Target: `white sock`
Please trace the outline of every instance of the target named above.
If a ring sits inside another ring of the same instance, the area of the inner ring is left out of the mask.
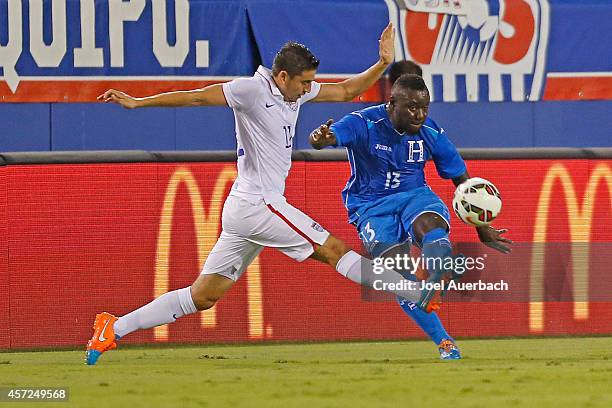
[[[382,271],[379,275],[373,272],[374,266],[372,260],[365,258],[353,251],[349,251],[339,260],[336,266],[336,270],[341,274],[352,281],[362,285],[374,288],[374,281],[379,280],[384,283],[393,284],[398,288],[403,283],[407,281],[403,276],[394,270],[381,267]],[[421,296],[421,292],[418,285],[414,285],[414,289],[402,288],[386,290],[404,298],[409,301],[418,302]]]
[[[146,329],[173,322],[177,319],[185,315],[195,313],[197,310],[190,293],[190,287],[187,287],[166,293],[146,305],[119,318],[114,324],[114,331],[116,335],[122,337],[138,329]]]

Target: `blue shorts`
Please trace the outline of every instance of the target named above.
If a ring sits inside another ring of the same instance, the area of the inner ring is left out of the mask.
[[[438,214],[446,221],[450,228],[450,214],[448,209],[439,197],[428,187],[424,186],[407,192],[398,193],[378,199],[367,206],[362,206],[358,211],[360,215],[356,223],[357,230],[364,246],[371,256],[378,257],[393,247],[406,242],[413,242],[414,233],[412,226],[415,219],[423,213],[430,212]],[[414,242],[418,245],[421,243]]]

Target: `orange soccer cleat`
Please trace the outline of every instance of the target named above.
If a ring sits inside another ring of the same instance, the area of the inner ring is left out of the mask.
[[[417,306],[428,313],[437,311],[441,308],[442,302],[442,297],[446,294],[448,283],[452,280],[458,280],[463,277],[463,273],[458,273],[453,270],[434,272],[432,274],[418,266],[415,272],[416,279],[421,282],[437,283],[441,284],[441,289],[436,289],[422,290],[420,302],[417,302]],[[461,253],[454,258],[464,257]]]
[[[425,277],[425,279],[421,279],[422,284],[428,284],[430,285],[421,289],[421,295],[420,300],[415,304],[421,309],[428,313],[434,312],[440,310],[442,303],[442,296],[444,296],[448,282],[452,279],[452,272],[446,271],[435,271],[431,274],[422,270],[417,272],[417,277]]]
[[[452,339],[445,339],[438,345],[438,349],[440,354],[440,359],[445,360],[450,360],[461,359],[462,357],[459,349]]]
[[[88,341],[86,349],[86,356],[85,360],[87,365],[95,365],[100,356],[105,352],[117,348],[116,340],[118,339],[114,332],[113,325],[118,318],[106,312],[97,314],[93,327],[94,331],[92,338]]]
[[[429,276],[428,272],[419,265],[418,265],[415,272],[414,273],[415,276],[418,281],[423,281],[427,280],[428,276]]]
[[[438,311],[441,307],[442,301],[441,296],[442,296],[440,292],[436,292],[426,306],[424,310],[428,313]],[[428,272],[419,266],[416,271],[415,275],[418,281],[427,281],[429,276]]]

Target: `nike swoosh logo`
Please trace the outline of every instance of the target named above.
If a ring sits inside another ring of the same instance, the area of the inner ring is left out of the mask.
[[[100,334],[98,340],[101,342],[103,342],[107,340],[107,339],[104,335],[104,333],[107,327],[110,322],[110,320],[109,318],[103,328],[103,329]]]
[[[276,104],[270,104],[266,103],[265,106],[267,108],[269,108],[275,105]]]

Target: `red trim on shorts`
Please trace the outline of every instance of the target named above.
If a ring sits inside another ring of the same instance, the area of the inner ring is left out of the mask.
[[[315,245],[315,242],[311,239],[303,232],[299,229],[277,210],[269,204],[267,204],[268,208],[276,215],[278,216],[289,226],[297,233],[309,242],[313,247],[314,249]]]

